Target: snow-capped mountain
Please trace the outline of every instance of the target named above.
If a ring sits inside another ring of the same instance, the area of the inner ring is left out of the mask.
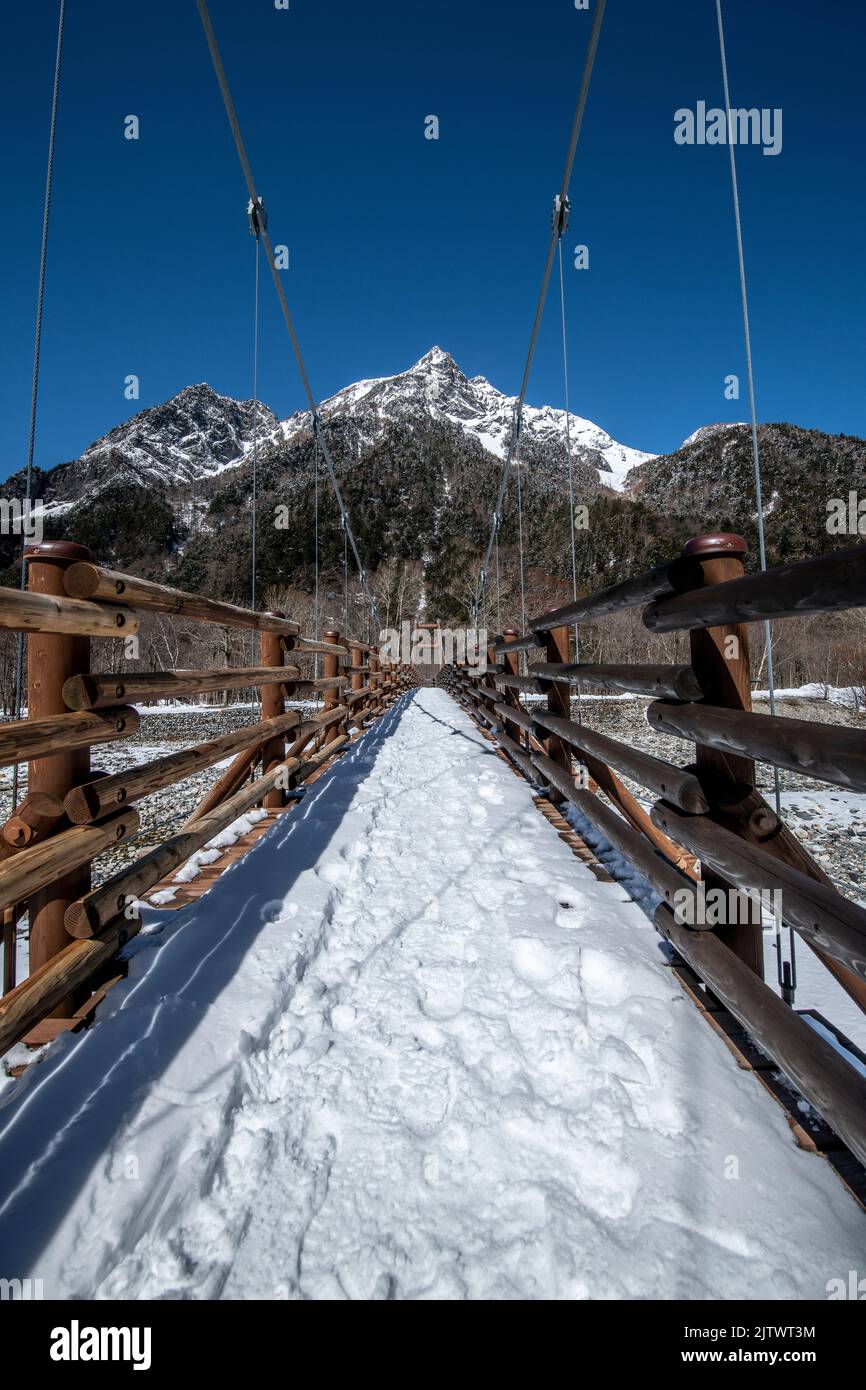
[[[727,432],[747,427],[744,422],[733,422],[731,423],[719,423],[703,426],[686,438],[680,446],[680,449],[685,449],[693,445]]]
[[[201,383],[117,426],[72,462],[35,472],[33,494],[45,505],[46,537],[79,540],[107,565],[240,601],[249,593],[253,438],[257,437],[258,575],[263,585],[307,587],[317,556],[335,591],[341,587],[346,541],[329,488],[316,473],[314,439],[308,410],[281,420],[264,405],[232,399]],[[348,385],[320,405],[322,421],[364,563],[371,574],[389,566],[414,565],[423,573],[428,608],[444,617],[464,615],[468,579],[481,563],[511,432],[515,402],[480,375],[470,378],[437,346],[404,372]],[[619,443],[590,420],[568,416],[575,500],[592,513],[577,545],[578,580],[594,588],[659,563],[708,526],[752,536],[755,526],[751,431],[743,425],[706,425],[670,456],[657,457]],[[831,544],[816,497],[843,497],[863,484],[866,445],[860,440],[775,424],[759,430],[772,561],[819,553]],[[504,574],[510,570],[522,525],[527,567],[546,602],[570,582],[571,518],[567,491],[566,413],[548,406],[526,406],[514,478],[522,483],[522,524],[514,486],[506,500],[499,539]],[[6,582],[15,582],[19,538],[0,536],[0,566]],[[6,497],[24,495],[24,472],[6,480]]]
[[[45,498],[51,511],[61,512],[98,490],[122,482],[183,490],[243,467],[251,456],[255,425],[259,452],[265,461],[309,438],[310,412],[300,411],[282,421],[265,405],[221,395],[205,383],[185,388],[165,403],[144,410],[89,446],[80,457],[45,474]],[[337,439],[351,433],[355,458],[361,458],[395,427],[410,426],[415,431],[434,424],[473,439],[498,462],[507,455],[516,399],[502,394],[482,376],[467,378],[451,356],[436,346],[409,369],[397,375],[353,383],[323,402],[319,411],[325,428]],[[628,471],[654,456],[618,443],[591,421],[569,414],[572,460],[596,469],[600,484],[621,491]],[[525,407],[519,458],[555,469],[565,464],[565,412],[551,407]]]
[[[494,457],[504,460],[510,443],[516,399],[500,392],[481,375],[468,378],[449,354],[436,346],[403,374],[362,381],[341,390],[322,404],[321,413],[324,424],[353,416],[363,446],[374,443],[393,421],[409,417],[416,423],[424,418],[451,424],[474,438]],[[622,491],[628,471],[655,456],[619,443],[595,424],[570,412],[569,427],[573,459],[596,466],[601,484]],[[566,412],[555,407],[524,407],[521,452],[529,452],[533,458],[565,456]],[[303,411],[283,422],[280,428],[286,441],[309,428],[309,415]]]
[[[119,474],[137,481],[149,481],[168,488],[213,477],[244,462],[252,448],[255,416],[259,439],[270,437],[278,427],[278,418],[266,405],[242,401],[218,394],[207,383],[188,387],[165,403],[145,410],[96,441],[74,463],[62,466],[62,490],[67,492],[117,482]]]

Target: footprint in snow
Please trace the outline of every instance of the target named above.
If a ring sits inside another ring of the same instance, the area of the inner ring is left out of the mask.
[[[309,1067],[323,1058],[331,1048],[332,1044],[331,1040],[323,1035],[319,1035],[306,1043],[291,1054],[289,1059],[292,1064],[302,1067]]]
[[[557,973],[559,967],[555,956],[539,939],[530,937],[518,937],[512,943],[512,960],[515,973],[526,982],[532,984],[548,983]]]
[[[318,866],[315,871],[319,878],[332,885],[341,888],[345,887],[349,880],[350,874],[350,868],[345,862],[335,861]]]
[[[331,1010],[330,1021],[332,1028],[339,1033],[350,1032],[357,1020],[357,1011],[349,1004],[338,1004]]]
[[[635,1051],[619,1038],[609,1035],[601,1045],[598,1056],[604,1071],[626,1082],[643,1085],[649,1085],[651,1079],[647,1067]]]
[[[443,982],[442,984],[432,984],[422,989],[419,995],[419,1008],[428,1019],[439,1021],[447,1021],[457,1017],[463,1011],[464,995],[462,984],[449,985]]]

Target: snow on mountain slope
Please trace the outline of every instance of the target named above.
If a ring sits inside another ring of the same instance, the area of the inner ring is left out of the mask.
[[[121,464],[142,480],[149,478],[168,486],[209,478],[244,462],[251,448],[256,408],[254,401],[239,401],[219,394],[205,383],[186,388],[161,406],[149,407],[90,446],[73,466],[76,475],[110,474]],[[266,439],[279,424],[273,412],[259,403],[256,426],[259,439]]]
[[[478,440],[484,448],[502,460],[507,454],[517,397],[503,395],[482,376],[467,378],[449,354],[436,346],[407,371],[396,375],[354,383],[323,402],[321,414],[325,422],[349,416],[354,417],[368,443],[383,433],[388,422],[409,416],[414,420],[425,417],[447,421]],[[570,431],[573,454],[577,457],[595,455],[601,483],[622,491],[628,470],[656,456],[617,443],[596,424],[570,413]],[[564,451],[565,442],[565,412],[552,407],[524,407],[523,438],[543,450]],[[308,427],[308,414],[301,412],[281,423],[286,440]]]
[[[76,502],[125,475],[139,483],[155,482],[162,487],[186,486],[244,464],[252,450],[255,404],[220,395],[206,384],[187,387],[167,402],[145,410],[96,441],[77,460],[56,470],[50,500],[55,507]],[[321,416],[326,428],[348,420],[355,426],[361,447],[377,441],[397,422],[423,428],[425,421],[448,425],[470,435],[499,460],[506,456],[516,398],[504,396],[482,377],[468,379],[449,355],[436,347],[403,374],[353,383],[322,403]],[[573,457],[598,467],[601,482],[621,490],[628,469],[655,457],[619,444],[595,424],[572,414],[570,418]],[[526,407],[523,433],[526,444],[555,462],[565,458],[565,412],[548,407]],[[262,456],[310,433],[309,411],[300,411],[281,422],[267,406],[259,405],[256,426]]]
[[[665,968],[656,931],[619,884],[598,882],[538,815],[530,794],[443,690],[423,690],[403,700],[195,906],[151,917],[150,933],[132,943],[129,978],[114,988],[89,1032],[64,1036],[7,1096],[0,1117],[0,1277],[41,1277],[46,1298],[489,1299],[824,1298],[827,1280],[862,1266],[866,1219],[825,1161],[796,1147],[784,1115],[750,1073],[743,1073]]]
[[[743,422],[729,422],[708,425],[701,427],[684,440],[679,449],[686,448],[693,444],[706,440],[718,434],[722,434],[728,431],[749,427]]]

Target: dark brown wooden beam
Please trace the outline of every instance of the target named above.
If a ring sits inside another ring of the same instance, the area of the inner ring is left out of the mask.
[[[810,560],[787,564],[722,585],[716,584],[703,590],[657,600],[644,613],[644,624],[652,630],[661,632],[686,630],[728,623],[738,623],[841,611],[866,606],[866,545],[859,545]]]

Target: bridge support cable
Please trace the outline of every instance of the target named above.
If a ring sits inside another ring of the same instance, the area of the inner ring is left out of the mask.
[[[517,482],[518,526],[519,583],[521,616],[521,632],[525,632],[526,628],[525,579],[525,565],[523,527],[522,488],[520,464],[518,459],[516,472]],[[516,439],[519,444],[519,429],[516,433]]]
[[[552,228],[538,302],[519,394],[515,409],[514,425],[503,469],[491,528],[472,611],[474,622],[477,617],[487,580],[492,550],[501,519],[507,486],[518,438],[522,424],[522,416],[542,318],[552,274],[558,239],[557,229]],[[596,0],[596,5],[560,188],[559,197],[561,201],[567,197],[591,82],[607,0]]]
[[[319,448],[318,435],[314,434],[314,636],[317,643],[321,641],[320,621],[319,588],[320,551],[319,542]],[[315,659],[315,678],[318,679],[320,674],[320,655],[316,652]]]
[[[52,195],[57,119],[61,75],[65,18],[65,0],[60,0],[52,93],[40,253],[34,343],[34,349],[24,506],[28,519],[32,500],[32,481],[37,421],[42,329],[50,215]],[[25,633],[19,632],[17,640],[14,703],[14,718],[19,720],[23,701],[25,654]],[[13,765],[11,806],[13,813],[17,804],[19,779],[19,763]],[[27,586],[27,560],[23,548],[20,582],[22,592]],[[26,530],[22,526],[23,538],[22,546],[26,548],[27,540]]]
[[[260,297],[260,263],[261,231],[267,224],[267,215],[260,199],[255,204],[251,198],[247,210],[251,233],[255,238],[255,263],[253,349],[253,433],[252,466],[251,527],[251,607],[255,611],[257,592],[256,572],[257,568],[257,472],[258,416],[258,376]]]
[[[726,120],[742,311],[749,396],[760,569],[763,574],[767,568],[767,562],[762,483],[748,294],[735,147],[732,137],[732,119],[726,45],[721,0],[715,0]],[[782,959],[781,928],[777,919],[776,936],[779,982],[787,1002],[793,1004],[796,985],[796,951],[793,932],[789,927],[789,977]],[[770,619],[765,619],[764,628],[770,713],[772,718],[777,715],[772,630]],[[776,813],[781,817],[781,786],[779,770],[773,767]]]
[[[573,465],[570,428],[570,393],[566,322],[564,270],[562,241],[569,222],[570,203],[567,197],[562,203],[558,197],[554,205],[554,222],[558,230],[558,250],[564,394],[565,402],[565,436],[567,456],[570,540],[573,600],[577,599],[576,527],[573,477]],[[580,663],[580,624],[574,623],[575,648],[574,663]],[[577,691],[578,721],[582,724],[582,695],[579,685]]]
[[[322,455],[346,530],[363,591],[377,628],[379,624],[378,607],[370,589],[365,569],[362,563],[334,466],[332,457],[322,430],[318,403],[311,386],[302,352],[279,272],[277,268],[268,229],[265,225],[261,230],[261,236],[270,270],[313,421],[313,429],[321,445]],[[250,198],[257,206],[260,202],[233,100],[219,51],[206,0],[196,0],[198,10]]]

